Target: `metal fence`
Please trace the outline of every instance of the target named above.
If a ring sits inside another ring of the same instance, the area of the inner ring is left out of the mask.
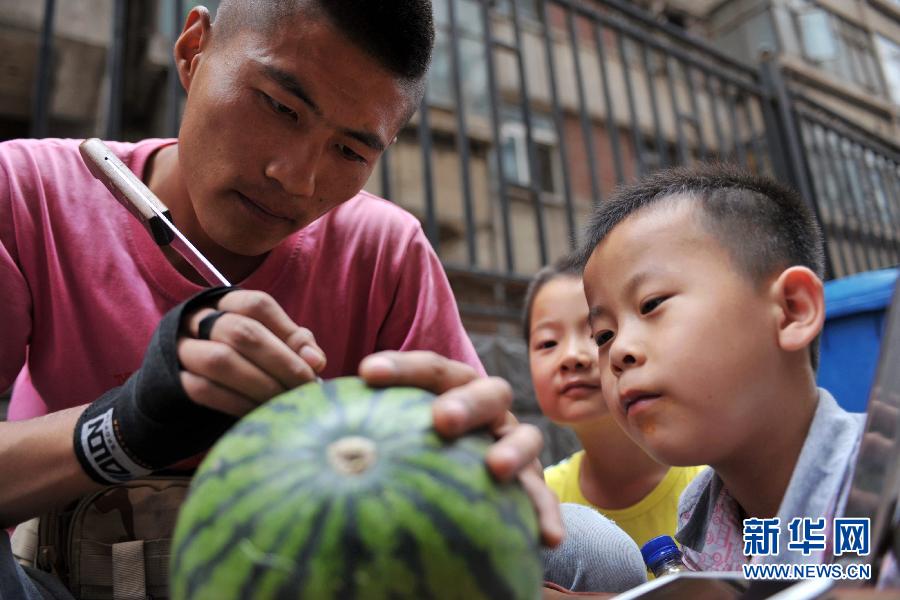
[[[795,186],[816,210],[827,237],[830,277],[895,264],[900,260],[900,150],[896,144],[867,134],[788,86],[771,58],[755,66],[736,61],[707,44],[621,0],[434,0],[438,39],[427,92],[419,111],[387,154],[367,186],[416,213],[451,275],[464,275],[485,282],[496,307],[478,297],[460,299],[464,311],[514,319],[523,283],[538,268],[576,245],[580,227],[594,204],[609,196],[615,186],[665,166],[711,160],[731,162],[775,176]],[[122,132],[124,93],[130,73],[123,57],[134,50],[135,12],[165,5],[179,21],[187,3],[176,0],[159,3],[112,1],[113,23],[107,66],[107,109],[104,123],[85,133],[117,138]],[[52,135],[47,108],[52,82],[55,1],[46,0],[31,127],[33,135]],[[165,113],[158,130],[141,132],[151,136],[176,133],[182,93],[173,69],[157,103]],[[517,288],[515,293],[497,292],[497,282]]]

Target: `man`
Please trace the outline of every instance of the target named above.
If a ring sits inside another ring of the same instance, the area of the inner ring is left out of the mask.
[[[378,158],[419,104],[434,35],[429,2],[271,1],[224,0],[214,23],[204,8],[193,9],[175,46],[176,67],[188,95],[179,139],[112,145],[115,150],[167,205],[180,229],[230,279],[248,289],[202,291],[202,283],[179,256],[159,249],[80,164],[76,143],[60,140],[10,142],[0,148],[0,327],[5,333],[0,352],[0,388],[16,379],[9,417],[31,421],[3,424],[0,445],[0,520],[8,526],[86,492],[100,483],[128,479],[181,460],[205,448],[232,420],[277,393],[313,379],[355,373],[362,358],[378,350],[429,350],[469,364],[468,368],[426,352],[377,360],[373,384],[406,383],[444,391],[483,372],[460,322],[448,283],[416,220],[396,207],[360,191]],[[488,462],[499,477],[511,477],[535,457],[541,440],[533,429],[508,424],[506,385],[485,378],[454,392],[449,403],[435,405],[437,426],[449,435],[490,422],[503,437]],[[104,431],[117,449],[116,470],[92,456],[91,432]],[[560,537],[558,514],[551,502],[536,500],[543,510],[545,537],[552,542]],[[545,489],[531,478],[533,497],[546,500]]]

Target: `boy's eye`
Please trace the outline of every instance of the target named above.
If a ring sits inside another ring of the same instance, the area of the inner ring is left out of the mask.
[[[349,146],[342,144],[338,144],[337,148],[340,153],[345,158],[352,161],[365,163],[366,159],[362,156],[353,150]]]
[[[546,340],[538,343],[536,346],[537,349],[548,349],[556,346],[556,340]]]
[[[657,297],[649,300],[643,303],[640,307],[640,312],[643,316],[651,312],[667,299],[667,297]]]
[[[611,340],[614,335],[612,331],[606,330],[595,335],[594,338],[595,342],[598,347],[601,347]]]

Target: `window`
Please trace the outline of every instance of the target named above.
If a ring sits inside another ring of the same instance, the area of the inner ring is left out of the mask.
[[[900,105],[900,45],[878,34],[875,39],[877,48],[886,82],[889,96],[894,103]]]
[[[495,9],[498,14],[512,16],[511,2],[515,2],[518,15],[521,20],[530,20],[536,22],[543,22],[543,13],[540,0],[495,0]]]
[[[800,39],[803,52],[806,58],[815,62],[823,62],[835,60],[838,53],[837,39],[831,28],[831,23],[828,13],[819,9],[803,11],[797,15],[797,19],[800,31]]]
[[[508,120],[501,126],[501,163],[504,175],[511,184],[526,187],[531,185],[531,171],[529,163],[526,131],[524,123],[519,120]],[[536,166],[539,171],[540,191],[549,194],[556,194],[560,188],[558,184],[560,169],[558,158],[556,134],[548,118],[533,114],[532,135],[534,145]]]
[[[456,15],[456,28],[460,63],[459,68],[465,109],[467,114],[475,114],[487,117],[489,113],[489,104],[487,74],[487,59],[484,46],[480,4],[476,0],[436,0],[433,5],[436,35],[432,64],[428,74],[428,89],[430,105],[454,110],[455,103],[454,83],[452,73],[452,49],[449,22],[448,1],[454,1]]]
[[[823,9],[816,4],[807,0],[796,0],[791,3],[797,35],[800,41],[803,57],[810,63],[862,88],[868,93],[879,95],[886,95],[871,38],[867,31]]]

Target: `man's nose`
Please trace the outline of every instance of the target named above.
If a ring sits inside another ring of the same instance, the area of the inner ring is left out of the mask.
[[[318,145],[307,143],[283,151],[268,162],[265,171],[267,177],[278,182],[285,193],[293,197],[305,198],[315,196],[317,172],[319,168],[323,152]]]

